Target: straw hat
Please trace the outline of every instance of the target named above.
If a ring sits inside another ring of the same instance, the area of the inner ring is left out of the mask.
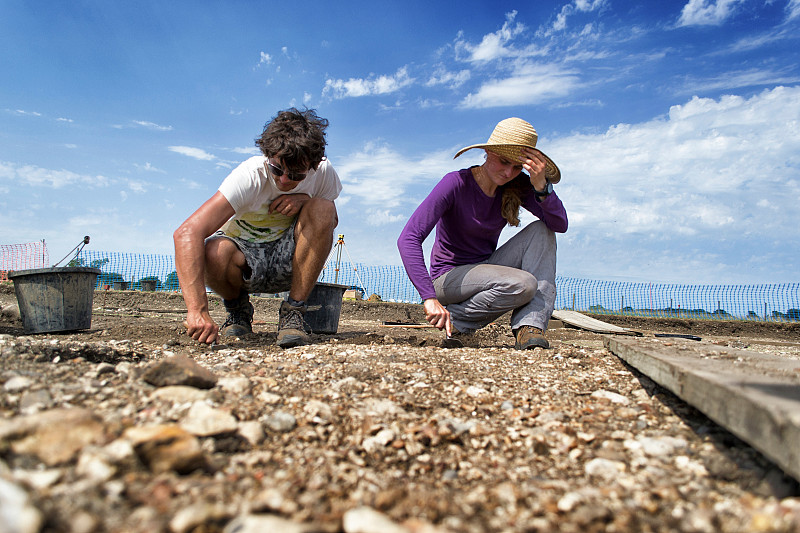
[[[545,158],[546,164],[545,174],[548,181],[553,184],[559,183],[561,177],[560,170],[548,156],[536,148],[538,136],[536,131],[531,124],[521,119],[512,117],[499,122],[486,143],[469,146],[462,149],[455,155],[454,159],[470,149],[481,148],[491,151],[511,161],[519,161],[523,147],[535,149]]]

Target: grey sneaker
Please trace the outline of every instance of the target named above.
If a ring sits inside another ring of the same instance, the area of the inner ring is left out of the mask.
[[[522,326],[513,332],[516,338],[515,349],[520,350],[534,349],[540,347],[545,349],[549,349],[549,343],[546,338],[545,338],[541,329],[531,326]]]
[[[248,293],[242,292],[238,298],[233,300],[223,300],[228,316],[220,329],[220,334],[224,336],[239,337],[252,333],[252,323],[254,312],[253,306],[250,302]]]
[[[277,343],[279,347],[286,348],[303,345],[308,343],[310,339],[306,332],[306,324],[304,320],[304,315],[308,306],[297,307],[290,305],[288,301],[283,301],[280,306],[279,317]]]

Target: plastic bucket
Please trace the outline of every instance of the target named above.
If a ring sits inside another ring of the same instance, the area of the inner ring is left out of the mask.
[[[348,286],[336,284],[322,283],[317,283],[309,296],[307,300],[308,309],[305,314],[304,318],[312,333],[333,334],[337,333],[341,311],[343,295]]]
[[[97,278],[101,273],[100,269],[84,267],[63,267],[15,271],[8,276],[13,282],[25,333],[38,333],[79,330],[91,328],[91,324],[93,296]]]
[[[114,280],[113,285],[114,290],[127,290],[128,288],[129,282],[125,281],[115,281]]]
[[[151,292],[156,290],[157,282],[156,280],[141,280],[140,282],[140,286],[142,291],[147,291]]]

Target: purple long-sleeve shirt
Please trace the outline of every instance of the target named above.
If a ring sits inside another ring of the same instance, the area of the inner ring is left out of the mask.
[[[507,223],[501,213],[503,187],[499,187],[494,197],[487,196],[475,180],[470,169],[463,169],[446,174],[412,215],[398,238],[398,248],[407,273],[423,300],[436,297],[433,280],[456,266],[478,263],[488,258],[496,249],[500,234]],[[566,232],[568,225],[566,211],[560,199],[553,193],[539,203],[536,199],[532,187],[523,198],[522,206],[545,223],[550,230],[559,233]],[[422,244],[435,226],[436,233],[430,259],[430,274],[425,265]]]

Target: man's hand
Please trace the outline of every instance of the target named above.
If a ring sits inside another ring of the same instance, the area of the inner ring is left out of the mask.
[[[269,211],[270,214],[279,213],[289,217],[297,215],[305,204],[310,199],[309,195],[301,193],[291,194],[281,195],[270,204]]]
[[[431,298],[424,301],[423,305],[426,317],[426,319],[430,324],[439,329],[445,329],[448,336],[452,335],[452,325],[449,311],[435,298]]]
[[[187,335],[200,342],[210,344],[216,342],[219,336],[219,328],[206,310],[201,312],[189,312],[184,325],[187,329]]]

